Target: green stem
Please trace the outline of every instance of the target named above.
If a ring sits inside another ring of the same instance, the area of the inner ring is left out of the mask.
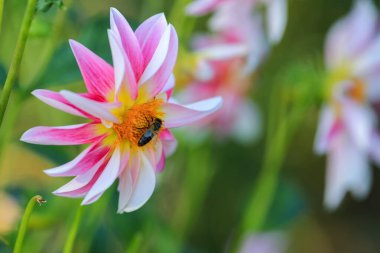
[[[14,249],[13,253],[20,253],[22,249],[23,243],[24,240],[27,227],[32,211],[36,204],[40,205],[45,202],[41,196],[40,195],[36,195],[30,199],[27,205],[26,209],[22,218],[21,223],[16,240]]]
[[[76,213],[74,220],[70,228],[69,235],[65,243],[63,253],[71,253],[73,248],[75,239],[78,231],[79,225],[81,221],[83,210],[83,206],[79,206]]]
[[[0,126],[1,126],[10,95],[16,78],[18,74],[20,65],[24,51],[29,32],[30,27],[36,11],[36,6],[37,0],[29,0],[25,13],[21,28],[17,42],[15,52],[13,56],[11,64],[0,98]]]
[[[2,26],[3,15],[4,5],[4,0],[0,0],[0,32],[1,34]]]

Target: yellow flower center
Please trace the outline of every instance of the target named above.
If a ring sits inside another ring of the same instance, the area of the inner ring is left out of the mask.
[[[150,130],[156,119],[162,120],[163,114],[159,109],[160,105],[162,105],[163,101],[162,99],[153,99],[153,100],[140,104],[135,104],[130,108],[125,111],[122,117],[123,121],[119,124],[113,124],[112,128],[117,137],[117,143],[123,143],[129,141],[134,147],[138,146],[139,141],[149,128]],[[159,131],[159,130],[155,132],[156,135]]]

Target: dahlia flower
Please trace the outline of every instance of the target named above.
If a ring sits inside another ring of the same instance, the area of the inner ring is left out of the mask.
[[[327,88],[328,101],[321,112],[315,145],[316,152],[320,154],[327,154],[328,160],[324,201],[327,208],[333,210],[339,206],[346,192],[350,191],[355,198],[361,199],[367,196],[370,189],[372,176],[369,163],[371,158],[380,165],[380,146],[377,121],[372,104],[380,100],[380,30],[378,26],[379,17],[375,7],[371,1],[362,0],[356,2],[350,13],[335,24],[328,33],[325,49],[325,62],[328,71]]]
[[[178,99],[188,102],[214,96],[217,94],[223,98],[223,105],[221,109],[215,113],[214,117],[206,122],[202,122],[201,126],[205,129],[210,130],[220,138],[224,138],[229,135],[239,142],[250,142],[260,133],[261,122],[258,111],[254,103],[250,101],[248,94],[251,87],[251,78],[241,72],[245,65],[245,60],[244,58],[247,54],[247,49],[241,45],[222,43],[206,36],[198,37],[193,54],[198,58],[198,66],[193,69],[193,74],[189,71],[185,73],[190,73],[186,86],[182,92],[178,94]]]
[[[242,25],[252,22],[257,17],[261,18],[259,14],[258,7],[263,4],[266,8],[266,15],[265,15],[267,26],[267,33],[269,41],[274,44],[278,43],[281,39],[285,30],[285,26],[287,22],[287,0],[195,0],[187,6],[186,11],[188,15],[203,15],[211,12],[215,12],[210,22],[211,29],[215,31],[227,30],[231,27],[239,28]]]
[[[78,156],[68,163],[44,171],[51,176],[75,176],[72,180],[54,192],[56,195],[76,198],[83,197],[83,205],[93,203],[119,178],[118,188],[119,194],[118,213],[131,212],[142,206],[152,195],[156,180],[155,173],[164,169],[165,157],[173,153],[176,146],[176,140],[169,129],[189,124],[202,119],[216,111],[221,105],[222,101],[219,96],[184,106],[173,102],[169,99],[174,85],[173,68],[177,57],[178,41],[176,31],[166,20],[162,13],[147,19],[134,32],[124,17],[116,9],[111,8],[110,17],[111,29],[107,31],[112,54],[113,67],[78,42],[71,40],[70,44],[86,85],[87,93],[78,94],[65,90],[58,92],[46,90],[36,90],[32,93],[39,99],[51,106],[71,114],[89,119],[91,121],[83,124],[55,127],[34,127],[23,134],[21,140],[29,143],[49,145],[71,145],[90,144]]]

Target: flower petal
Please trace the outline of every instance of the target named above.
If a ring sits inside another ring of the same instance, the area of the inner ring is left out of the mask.
[[[127,169],[125,169],[119,178],[119,183],[118,188],[119,194],[118,209],[117,213],[123,213],[131,196],[132,196],[133,190],[133,183],[132,178],[131,171]]]
[[[326,208],[332,211],[338,207],[343,199],[346,192],[351,191],[354,197],[358,199],[362,199],[368,195],[371,186],[372,178],[371,171],[368,162],[367,154],[363,150],[350,140],[348,133],[341,133],[337,136],[335,136],[333,145],[329,154],[328,161],[328,170],[326,174],[326,184],[324,201]]]
[[[163,129],[159,134],[159,139],[161,140],[163,147],[163,149],[165,156],[169,156],[173,154],[177,146],[177,141],[173,134],[171,133],[169,129]]]
[[[102,97],[106,97],[113,87],[114,81],[114,77],[113,68],[106,62],[81,44],[71,39],[69,42],[82,74],[85,83],[88,91],[91,95],[92,94],[98,95]]]
[[[145,21],[136,29],[135,33],[136,37],[139,42],[141,48],[144,61],[143,69],[145,69],[148,64],[151,60],[154,54],[163,34],[167,28],[167,22],[165,17],[163,13],[157,14],[151,17]]]
[[[375,117],[372,112],[368,107],[364,105],[358,104],[352,101],[344,101],[344,105],[342,108],[342,116],[349,133],[350,133],[356,145],[364,150],[368,151],[369,150],[372,134],[375,128]]]
[[[67,101],[60,93],[51,91],[49,90],[38,89],[33,91],[32,94],[39,99],[45,103],[53,107],[63,111],[74,115],[83,117],[87,117],[85,113],[83,113],[77,108]]]
[[[117,94],[121,87],[124,86],[130,94],[132,99],[136,99],[137,95],[137,85],[135,76],[135,72],[133,71],[131,63],[128,57],[122,49],[122,46],[117,39],[115,34],[113,30],[108,30],[108,35],[111,49],[112,53],[113,63],[115,70],[115,94]]]
[[[165,127],[170,128],[182,126],[191,124],[202,119],[203,119],[216,111],[222,106],[222,97],[215,97],[209,99],[200,101],[192,104],[186,105],[182,105],[171,103],[166,103],[162,105],[162,110],[164,113],[164,121]]]
[[[118,146],[113,152],[113,153],[107,165],[97,180],[91,188],[91,189],[87,194],[82,203],[82,205],[90,204],[96,196],[103,193],[106,189],[110,187],[116,179],[118,177],[120,169],[120,149]]]
[[[331,140],[331,131],[332,131],[335,120],[335,116],[333,111],[331,107],[327,106],[324,106],[321,110],[319,118],[319,122],[316,136],[314,146],[314,151],[318,154],[322,154],[326,152],[328,148],[329,144]]]
[[[186,14],[188,15],[192,15],[196,16],[200,15],[204,15],[214,10],[222,1],[223,0],[196,0],[186,6]]]
[[[81,197],[85,196],[89,190],[96,181],[100,174],[103,170],[106,164],[105,160],[105,156],[104,158],[100,159],[91,169],[84,173],[77,176],[66,184],[55,191],[53,192],[54,194],[59,196],[74,197],[74,198]]]
[[[126,207],[123,211],[126,212],[131,212],[139,208],[146,203],[154,191],[156,179],[154,169],[148,160],[144,155],[141,155],[141,166],[139,170],[138,178],[131,197]]]
[[[178,38],[175,29],[169,24],[170,30],[170,35],[168,48],[167,53],[165,59],[157,71],[150,80],[147,81],[146,84],[150,97],[154,97],[161,92],[167,83],[170,80],[177,57],[178,49]],[[157,48],[157,51],[160,50],[161,41],[160,44]],[[152,59],[152,61],[156,59],[155,56]]]
[[[119,121],[110,111],[119,107],[120,105],[117,103],[108,103],[95,101],[91,99],[84,97],[72,92],[64,90],[60,92],[60,94],[71,103],[82,110],[98,118],[116,123],[120,122]]]
[[[49,127],[41,126],[32,128],[26,131],[22,136],[20,140],[25,142],[34,144],[51,145],[76,145],[90,143],[95,141],[102,137],[97,135],[96,136],[95,125],[93,124],[77,124],[79,125],[74,125],[54,127]]]
[[[147,64],[140,79],[138,83],[140,85],[144,84],[147,81],[157,72],[162,65],[163,64],[168,52],[171,36],[172,30],[174,30],[171,25],[168,25],[160,39],[160,40],[151,58]],[[154,43],[154,41],[152,42],[149,41],[148,43]]]
[[[140,46],[138,41],[132,29],[127,21],[121,13],[115,8],[111,8],[110,14],[111,24],[111,29],[115,31],[119,34],[122,46],[127,57],[130,62],[135,75],[135,79],[139,78],[139,77],[142,72],[143,63],[143,59]]]
[[[287,0],[272,0],[268,5],[268,12],[267,16],[268,32],[269,39],[273,44],[277,44],[281,39],[284,33],[287,21]]]
[[[83,174],[95,165],[96,163],[107,155],[110,149],[104,147],[99,143],[103,140],[102,139],[87,148],[79,154],[76,158],[69,162],[60,166],[50,169],[43,171],[50,176],[56,177],[61,176],[75,176],[79,174]]]

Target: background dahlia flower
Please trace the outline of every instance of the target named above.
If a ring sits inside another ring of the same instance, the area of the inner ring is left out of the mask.
[[[354,7],[348,15],[337,22],[330,30],[327,37],[325,51],[325,63],[328,69],[327,90],[328,102],[323,108],[320,115],[320,121],[316,138],[315,149],[318,154],[328,154],[328,164],[326,176],[325,205],[328,209],[334,209],[338,207],[344,197],[346,192],[350,191],[355,198],[361,199],[367,196],[371,186],[372,176],[369,163],[371,158],[380,165],[380,146],[377,119],[372,105],[380,100],[380,30],[378,25],[379,17],[375,7],[371,1],[364,0],[355,2]]]
[[[156,180],[155,173],[163,169],[166,156],[172,154],[176,146],[176,140],[169,129],[189,124],[202,119],[216,111],[221,106],[222,98],[216,97],[185,106],[174,103],[169,100],[174,84],[172,72],[177,57],[178,41],[176,31],[166,20],[163,14],[152,16],[133,31],[124,17],[115,9],[111,8],[110,18],[111,28],[108,32],[109,41],[112,53],[113,67],[79,43],[71,40],[70,44],[86,85],[87,93],[79,94],[64,90],[59,92],[44,90],[34,90],[32,94],[49,105],[71,114],[89,119],[90,122],[76,125],[56,127],[34,127],[23,134],[21,140],[29,143],[49,145],[72,145],[89,144],[89,146],[70,162],[45,171],[49,176],[75,176],[71,181],[54,192],[57,195],[76,198],[84,197],[82,204],[89,204],[100,198],[106,189],[110,187],[116,179],[119,179],[119,200],[118,213],[131,212],[142,206],[149,198],[153,192]]]

